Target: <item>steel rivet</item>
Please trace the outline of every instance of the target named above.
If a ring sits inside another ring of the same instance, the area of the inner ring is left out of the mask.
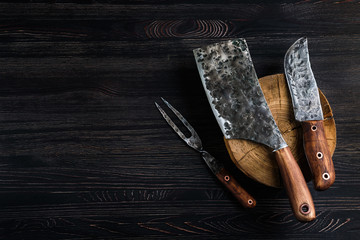
[[[253,202],[250,198],[248,201],[249,206],[250,205],[254,204],[253,203]]]
[[[330,179],[330,175],[328,173],[324,173],[322,176],[323,179],[325,180],[329,180]]]
[[[301,205],[300,208],[300,212],[303,214],[309,214],[310,212],[310,208],[308,204],[306,203],[305,203]]]
[[[322,152],[318,152],[316,155],[318,159],[324,158],[323,157],[323,156]]]
[[[227,183],[230,179],[230,178],[227,174],[224,178],[224,179]]]
[[[316,131],[317,129],[318,128],[314,125],[312,125],[311,129],[312,131]]]

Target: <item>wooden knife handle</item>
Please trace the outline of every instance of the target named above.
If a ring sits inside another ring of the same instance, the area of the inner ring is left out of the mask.
[[[334,183],[335,179],[335,172],[331,155],[325,135],[324,128],[323,119],[318,121],[306,121],[302,122],[304,148],[307,160],[313,175],[314,179],[314,185],[316,190],[326,190]]]
[[[291,152],[289,147],[286,147],[279,150],[275,151],[275,154],[277,162],[283,182],[283,184],[287,192],[295,217],[300,221],[312,221],[316,216],[315,209],[311,195],[303,175],[298,165]]]
[[[256,206],[256,201],[246,190],[242,188],[238,182],[235,179],[226,169],[222,168],[216,175],[217,177],[235,197],[241,204],[243,207],[248,208],[252,208]]]

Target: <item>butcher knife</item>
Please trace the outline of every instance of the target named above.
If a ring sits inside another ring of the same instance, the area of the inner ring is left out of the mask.
[[[240,38],[210,45],[203,48],[198,48],[193,51],[202,83],[213,112],[226,139],[246,139],[261,143],[271,148],[274,152],[283,182],[289,198],[295,217],[301,221],[311,221],[316,217],[313,201],[305,180],[301,171],[288,146],[284,140],[274,120],[260,87],[247,44],[245,40]]]
[[[284,63],[285,73],[292,100],[295,118],[297,121],[301,122],[303,133],[303,141],[305,154],[314,178],[314,185],[316,190],[326,190],[335,182],[335,172],[331,155],[326,138],[324,130],[323,118],[323,114],[320,101],[318,88],[311,68],[309,57],[307,39],[304,37],[297,40],[288,50],[285,56]]]

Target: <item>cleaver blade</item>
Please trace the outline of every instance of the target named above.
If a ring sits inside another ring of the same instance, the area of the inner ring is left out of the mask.
[[[202,82],[204,88],[213,112],[226,139],[246,139],[261,143],[268,146],[276,151],[287,146],[274,120],[266,101],[260,86],[258,80],[245,39],[232,40],[232,41],[217,43],[209,46],[205,49],[195,49],[194,52]]]
[[[315,210],[312,198],[302,173],[289,148],[283,138],[274,120],[263,94],[253,65],[248,47],[245,39],[238,39],[217,43],[193,50],[196,62],[203,86],[210,104],[213,112],[226,139],[246,139],[261,143],[271,148],[274,152],[283,182],[289,198],[295,217],[301,221],[310,221],[315,219]]]
[[[285,73],[293,104],[295,119],[301,123],[303,130],[303,135],[304,151],[314,178],[314,185],[316,190],[326,190],[335,182],[335,172],[331,155],[328,146],[324,130],[323,115],[318,89],[314,75],[311,68],[309,56],[307,39],[303,37],[295,42],[288,50],[285,55],[284,64]]]

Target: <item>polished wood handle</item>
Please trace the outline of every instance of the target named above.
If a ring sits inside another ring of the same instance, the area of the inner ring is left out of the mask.
[[[222,168],[216,175],[217,177],[235,197],[241,204],[243,207],[248,208],[252,208],[256,206],[256,201],[246,190],[242,188],[238,182],[235,179],[226,169]]]
[[[304,149],[306,156],[307,160],[314,178],[313,182],[316,190],[326,190],[334,183],[335,179],[335,172],[331,155],[328,145],[324,130],[324,125],[322,120],[318,121],[308,121],[302,122],[303,134]]]
[[[277,162],[283,182],[283,184],[287,192],[295,217],[300,221],[309,221],[314,220],[316,216],[315,209],[311,195],[303,175],[298,165],[291,152],[289,147],[287,147],[279,150],[275,151],[275,154]]]

